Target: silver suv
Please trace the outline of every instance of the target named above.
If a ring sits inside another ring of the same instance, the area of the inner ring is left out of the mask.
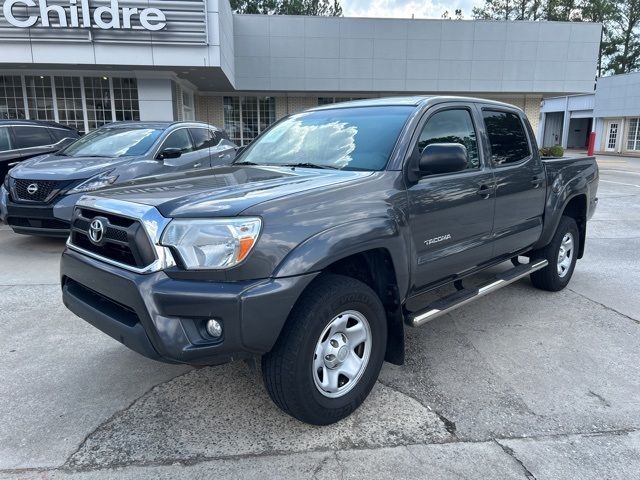
[[[6,177],[0,190],[0,219],[9,224],[16,233],[46,236],[68,237],[73,208],[78,199],[84,194],[144,177],[191,171],[205,171],[213,167],[231,163],[235,157],[237,147],[223,130],[205,123],[191,122],[124,122],[107,125],[88,134],[60,151],[27,160],[12,169]]]

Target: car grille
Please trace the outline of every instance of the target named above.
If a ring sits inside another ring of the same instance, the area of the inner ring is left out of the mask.
[[[13,179],[12,195],[16,201],[26,201],[42,203],[50,202],[59,192],[62,189],[68,185],[68,181],[37,180],[19,179]]]
[[[143,268],[148,266],[156,260],[155,251],[141,223],[137,220],[86,208],[76,208],[72,221],[70,241],[72,245],[101,258],[131,267],[138,268]],[[97,242],[90,234],[92,222],[98,218],[104,227],[101,238]]]

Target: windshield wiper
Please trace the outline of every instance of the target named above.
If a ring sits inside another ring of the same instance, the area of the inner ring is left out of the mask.
[[[259,165],[259,164],[252,162],[248,161],[244,161],[242,162],[235,162],[231,165],[247,165],[252,166]]]
[[[335,170],[340,170],[340,168],[338,167],[328,165],[324,165],[307,162],[302,162],[300,163],[295,163],[279,165],[280,166],[296,168],[296,167],[305,168],[330,169]]]

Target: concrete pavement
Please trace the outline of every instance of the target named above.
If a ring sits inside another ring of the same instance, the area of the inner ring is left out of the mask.
[[[243,363],[198,369],[156,363],[140,357],[70,314],[61,304],[57,276],[57,261],[63,242],[20,237],[0,225],[0,379],[0,479],[191,478],[482,478],[591,479],[640,477],[640,261],[640,175],[601,165],[600,207],[590,226],[585,258],[579,262],[570,288],[555,294],[535,290],[527,279],[407,334],[407,363],[401,367],[386,365],[370,399],[351,417],[329,428],[308,427],[282,414],[268,399],[258,373]]]

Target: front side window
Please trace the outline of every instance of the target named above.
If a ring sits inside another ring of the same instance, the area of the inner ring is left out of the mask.
[[[147,153],[162,133],[162,130],[146,128],[129,129],[119,128],[104,128],[95,131],[81,138],[59,153],[58,155],[74,157],[111,157],[136,156]]]
[[[498,165],[506,165],[519,162],[528,158],[531,154],[526,134],[520,117],[514,113],[494,110],[483,110],[483,115],[491,149],[492,159]]]
[[[423,129],[419,138],[418,145],[419,151],[422,152],[427,145],[438,143],[457,143],[466,147],[467,153],[467,169],[478,169],[480,165],[479,160],[476,132],[473,124],[470,112],[465,109],[452,109],[438,112],[429,118]]]
[[[16,141],[16,148],[30,148],[52,144],[52,139],[46,128],[38,127],[14,126],[13,130]]]
[[[191,138],[187,129],[183,128],[178,130],[177,130],[170,134],[165,141],[162,148],[163,150],[171,148],[172,149],[179,149],[183,153],[187,153],[192,151],[193,149]]]
[[[7,151],[12,149],[11,139],[9,129],[8,127],[0,127],[0,152],[5,151]]]
[[[291,165],[309,163],[319,166],[349,170],[381,170],[385,168],[399,135],[413,109],[413,107],[381,107],[341,108],[300,113],[287,118],[272,128],[250,145],[243,155],[239,158],[239,162],[249,162],[261,165]]]

